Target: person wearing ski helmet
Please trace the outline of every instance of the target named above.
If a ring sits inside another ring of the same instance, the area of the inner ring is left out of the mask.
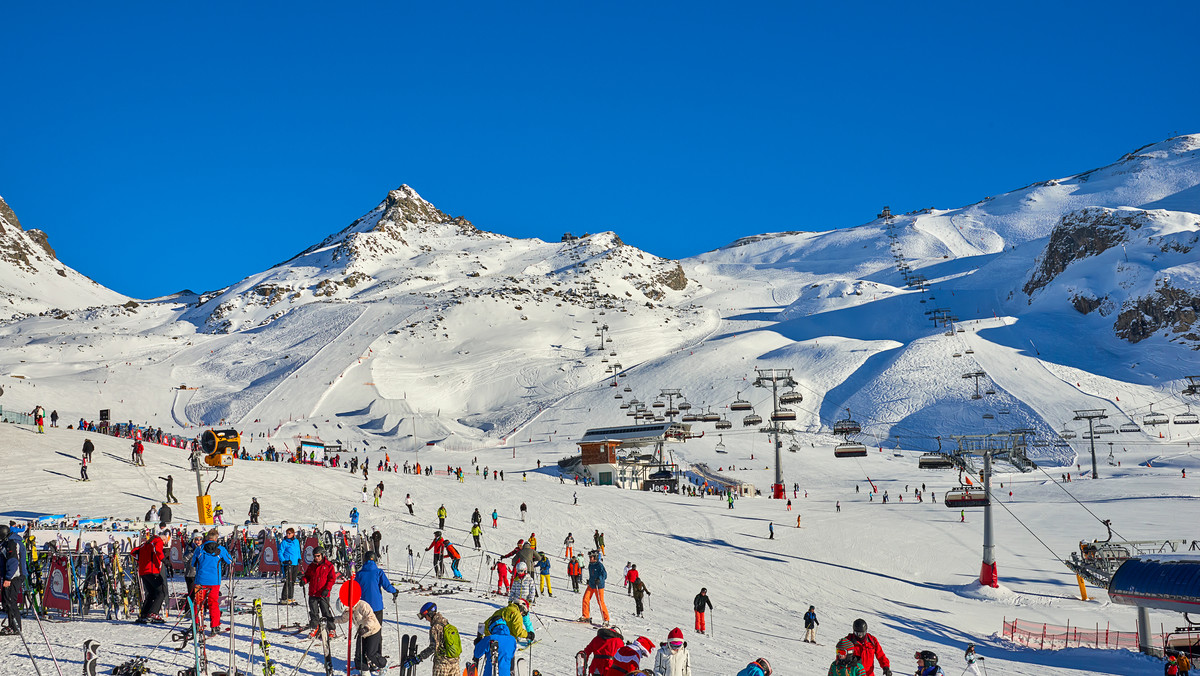
[[[690,657],[682,630],[677,627],[670,631],[666,642],[661,643],[655,658],[654,670],[655,676],[691,676]]]
[[[760,657],[738,672],[737,676],[772,676],[772,670],[769,662],[764,658]]]
[[[509,633],[518,641],[526,640],[530,642],[535,641],[535,632],[530,628],[529,611],[529,605],[523,598],[497,610],[484,622],[485,634],[495,619],[503,619],[509,629]]]
[[[432,655],[434,659],[432,672],[434,676],[458,676],[458,657],[448,657],[445,642],[445,630],[448,624],[448,620],[438,612],[436,604],[427,601],[421,608],[418,614],[418,618],[426,620],[430,623],[429,635],[430,639],[429,645],[414,657],[403,665],[406,670],[426,659]]]
[[[207,612],[210,623],[210,634],[215,634],[220,626],[220,606],[219,591],[222,578],[221,562],[232,567],[233,561],[228,551],[217,542],[218,534],[214,527],[206,534],[204,544],[195,550],[190,561],[191,566],[196,572],[193,605],[195,612],[194,623],[199,631],[202,612]]]
[[[968,644],[964,654],[964,659],[967,664],[967,668],[976,676],[981,676],[978,663],[984,661],[983,657],[977,655],[974,644]]]
[[[917,663],[917,668],[915,672],[915,676],[945,676],[944,672],[938,665],[938,658],[936,654],[931,651],[925,650],[923,651],[917,651],[914,656]]]
[[[324,548],[318,547],[313,550],[313,560],[302,575],[300,582],[302,587],[307,586],[309,611],[309,629],[319,630],[321,619],[325,621],[327,631],[331,636],[334,632],[334,619],[329,598],[334,586],[337,574],[334,565],[326,557]]]
[[[361,598],[369,604],[378,621],[382,625],[384,607],[382,593],[385,589],[392,594],[393,601],[397,600],[399,592],[390,582],[385,572],[377,566],[377,557],[374,551],[367,551],[364,555],[364,561],[359,571],[355,574],[354,579],[359,584],[361,591]]]
[[[847,638],[841,638],[836,645],[836,658],[829,668],[826,676],[863,676],[865,672],[854,650],[854,643]]]
[[[433,550],[434,561],[433,564],[437,577],[443,577],[444,573],[444,565],[443,560],[445,545],[441,529],[434,532],[434,539],[425,551]]]
[[[607,672],[608,676],[625,676],[639,671],[641,660],[650,656],[655,647],[653,641],[645,636],[641,636],[634,640],[627,641],[625,645],[618,649],[614,655],[612,667]]]
[[[819,623],[815,611],[815,606],[811,605],[803,617],[805,632],[804,642],[816,643],[815,636],[815,630]]]
[[[20,606],[18,600],[23,581],[27,576],[24,545],[17,533],[13,533],[7,524],[0,524],[0,572],[3,578],[0,600],[8,618],[8,624],[0,634],[19,634],[21,630]]]
[[[475,646],[473,653],[473,660],[484,660],[485,666],[481,676],[507,676],[512,673],[512,662],[516,649],[516,640],[510,635],[507,624],[501,618],[493,621],[486,627],[486,634]],[[494,664],[491,655],[493,645],[496,649],[496,660],[499,664]]]
[[[853,643],[855,652],[862,664],[865,676],[874,676],[874,665],[878,660],[883,676],[892,676],[889,661],[877,639],[868,632],[867,622],[860,618],[853,621],[852,632],[845,637]]]
[[[604,598],[604,589],[607,576],[606,569],[599,560],[599,554],[595,551],[590,551],[589,557],[587,587],[582,600],[582,606],[583,614],[580,621],[590,621],[590,604],[592,597],[596,596],[605,624],[611,620]]]
[[[529,570],[525,562],[522,561],[517,563],[512,575],[510,592],[508,597],[510,603],[514,603],[519,600],[523,600],[532,605],[537,593],[537,588],[533,576],[529,574]]]
[[[707,589],[703,587],[694,599],[695,629],[697,633],[702,634],[706,632],[705,612],[713,607],[707,593]]]

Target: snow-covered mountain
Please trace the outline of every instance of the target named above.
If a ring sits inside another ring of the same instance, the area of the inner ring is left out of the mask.
[[[127,298],[100,285],[67,266],[58,260],[45,232],[37,229],[24,230],[16,215],[6,202],[0,197],[0,320],[55,310],[70,310],[92,306],[113,305],[128,302]]]
[[[1200,210],[1200,136],[1183,136],[1141,148],[1111,165],[1062,179],[1043,181],[957,209],[887,214],[861,226],[827,231],[759,234],[683,261],[668,261],[626,245],[612,231],[551,242],[486,233],[462,217],[451,217],[403,185],[353,223],[290,259],[222,290],[51,316],[28,317],[0,325],[0,372],[25,376],[10,397],[57,401],[74,415],[116,406],[117,415],[175,427],[226,422],[286,436],[305,434],[409,449],[429,439],[453,448],[479,448],[520,436],[575,434],[589,425],[625,421],[627,399],[652,400],[662,388],[681,388],[694,405],[720,411],[749,392],[754,366],[794,367],[805,400],[797,409],[797,442],[830,443],[830,424],[849,410],[864,422],[864,442],[931,450],[947,435],[1024,428],[1039,430],[1042,462],[1070,462],[1075,453],[1055,434],[1076,408],[1107,407],[1117,422],[1135,423],[1148,412],[1184,412],[1183,377],[1196,371],[1194,318],[1200,293],[1197,214]],[[963,374],[983,372],[980,398]],[[619,362],[625,375],[616,391],[611,367]]]

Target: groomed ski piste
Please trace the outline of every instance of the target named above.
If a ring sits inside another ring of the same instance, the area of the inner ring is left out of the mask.
[[[1094,601],[1080,602],[1074,576],[1061,563],[1083,540],[1104,539],[1107,518],[1122,539],[1195,539],[1198,426],[1167,424],[1097,439],[1101,480],[1090,480],[1085,441],[1059,437],[1078,409],[1105,408],[1114,427],[1200,411],[1180,390],[1197,366],[1192,340],[1168,325],[1132,341],[1117,335],[1113,317],[1172,283],[1186,290],[1196,286],[1200,136],[1183,136],[1137,150],[1109,167],[1032,185],[958,210],[923,210],[837,231],[759,235],[678,263],[688,283],[672,285],[674,264],[624,245],[610,232],[562,243],[507,239],[449,219],[405,185],[353,225],[282,264],[215,293],[183,293],[142,302],[11,281],[25,272],[0,269],[0,289],[25,289],[13,319],[0,325],[4,411],[23,412],[38,404],[61,413],[60,426],[37,436],[26,425],[0,424],[0,517],[19,521],[49,514],[138,518],[163,495],[160,476],[175,476],[176,520],[196,518],[184,451],[147,444],[145,469],[127,464],[129,441],[99,436],[90,482],[75,482],[84,434],[65,427],[108,407],[115,417],[189,436],[209,427],[236,427],[253,455],[270,443],[289,452],[305,436],[344,446],[343,457],[369,458],[371,487],[382,478],[387,489],[380,509],[360,504],[363,478],[348,471],[239,460],[211,493],[234,524],[258,496],[264,524],[342,522],[358,506],[364,528],[382,531],[393,571],[404,571],[395,552],[428,546],[443,502],[469,578],[479,564],[466,533],[471,510],[501,513],[499,529],[484,528],[484,544],[494,558],[533,533],[553,559],[568,531],[584,551],[594,530],[605,532],[613,624],[659,643],[673,626],[685,629],[697,673],[732,673],[763,656],[781,673],[823,674],[854,618],[865,618],[899,673],[912,672],[914,650],[935,650],[948,674],[959,671],[964,645],[976,642],[991,674],[1158,674],[1162,663],[1123,650],[1033,650],[999,638],[1003,620],[1135,631],[1135,613],[1090,587]],[[783,480],[800,488],[790,513],[781,501],[752,496],[734,503],[558,483],[556,461],[579,452],[575,443],[586,429],[632,423],[618,404],[678,387],[695,407],[727,414],[733,429],[696,426],[705,436],[667,447],[684,471],[698,464],[766,491],[773,481],[773,446],[727,406],[742,396],[765,418],[771,411],[764,390],[752,387],[756,368],[791,368],[802,396],[783,455]],[[1001,464],[993,482],[1000,589],[980,588],[981,509],[967,509],[965,522],[940,502],[958,474],[916,469],[921,453],[954,449],[952,435],[994,433],[1017,428],[1035,430],[1030,455],[1046,470],[1020,474]],[[60,666],[78,671],[85,639],[99,640],[105,668],[148,653],[168,630],[92,619],[45,625]],[[582,610],[556,557],[553,598],[541,598],[533,667],[547,675],[568,673],[593,630],[554,619],[576,619]],[[437,597],[438,606],[467,640],[499,602],[473,579],[472,589]],[[867,458],[834,459],[831,424],[848,414],[862,423]],[[646,617],[637,620],[619,582],[626,560],[636,563],[651,593]],[[467,480],[374,472],[385,452],[397,463],[464,467]],[[1107,248],[1051,261],[1052,243],[1075,232],[1111,234]],[[704,586],[712,597],[711,637],[692,634],[691,599]],[[175,674],[187,661],[165,644],[150,655],[152,673]],[[428,635],[415,613],[425,599],[403,594],[401,631]],[[239,579],[237,597],[262,596],[273,627],[275,588]],[[288,674],[304,650],[279,636],[271,654]],[[0,674],[32,673],[19,640],[13,640]],[[803,644],[801,617],[810,604],[819,614],[818,646]],[[396,655],[396,619],[389,606],[383,652]],[[44,642],[29,635],[43,674],[54,671]],[[471,460],[507,474],[503,483],[477,478]],[[239,616],[238,649],[244,671],[250,619]],[[987,374],[979,386],[995,393],[971,400],[970,371]],[[950,326],[929,321],[933,307],[958,317]],[[912,489],[922,485],[939,499],[913,503]],[[298,673],[324,672],[311,652]],[[1153,613],[1168,630],[1181,622],[1177,614]],[[415,518],[402,507],[406,492],[417,502]],[[515,519],[522,501],[531,507],[527,524]]]

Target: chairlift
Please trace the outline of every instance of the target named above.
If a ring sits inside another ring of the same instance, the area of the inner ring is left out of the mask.
[[[719,440],[717,444],[714,449],[716,453],[724,454],[727,453],[726,447],[723,443],[723,435],[719,435]]]
[[[943,502],[946,507],[953,509],[959,509],[969,507],[984,507],[990,505],[990,500],[986,492],[981,488],[967,487],[960,487],[947,490],[943,497]]]
[[[684,423],[691,422],[696,422],[699,420],[699,416],[692,414],[688,413],[683,415],[681,419]]]
[[[1112,434],[1116,432],[1116,429],[1112,426],[1108,424],[1104,423],[1099,423],[1093,429],[1093,434],[1098,435]]]
[[[629,410],[627,413],[628,416],[632,416],[636,417],[640,416],[640,413],[636,410]]]
[[[833,433],[841,435],[857,434],[861,432],[861,425],[850,417],[850,411],[847,407],[847,419],[837,420],[833,425]]]
[[[958,352],[955,352],[951,355],[956,358],[962,357],[962,354]]]
[[[726,418],[723,417],[717,421],[715,427],[719,430],[724,430],[732,428],[732,423]]]
[[[738,398],[730,404],[730,410],[739,412],[752,410],[752,405],[747,401],[740,398],[740,392]]]
[[[612,351],[610,351],[609,356],[613,356],[613,357],[617,356],[617,352],[614,350]]]
[[[625,386],[623,389],[624,392],[631,392],[632,390],[633,389],[629,386]]]
[[[672,417],[679,415],[680,411],[676,408],[668,408],[665,412],[666,415]]]
[[[617,377],[624,378],[628,375],[624,372],[620,372]]]
[[[834,447],[834,454],[836,458],[846,458],[863,457],[867,456],[867,447],[861,443],[851,442],[843,442]]]
[[[1120,433],[1139,433],[1143,430],[1135,423],[1133,421],[1123,424],[1119,428]]]
[[[996,412],[1000,415],[1008,415],[1010,414],[1010,410],[1006,408],[1002,409],[1000,409]]]
[[[666,420],[664,416],[658,415],[660,416],[654,416],[654,420],[657,422],[663,422]]]
[[[965,329],[958,327],[957,329],[956,327],[956,332],[961,333],[965,332]]]
[[[682,400],[678,407],[682,411],[686,411],[692,408],[691,404],[685,400]]]
[[[618,407],[621,409],[628,409],[630,408],[630,404],[626,402],[624,402]]]
[[[795,411],[785,408],[780,408],[774,410],[771,414],[770,418],[773,422],[794,421],[797,417]]]
[[[656,400],[650,405],[654,408],[665,408],[666,404],[660,400]]]
[[[592,321],[591,319],[591,323],[596,324],[598,323],[598,321],[597,319],[593,319]],[[599,335],[598,333],[597,335]]]
[[[974,350],[970,348],[968,348],[964,350],[965,355],[966,354],[974,354]]]
[[[623,399],[623,395],[619,392],[614,395],[614,399]]]
[[[743,426],[748,427],[754,426],[758,425],[762,423],[762,417],[756,414],[752,413],[743,418]]]
[[[1151,404],[1149,413],[1143,416],[1143,425],[1152,426],[1169,423],[1169,418],[1164,414],[1153,412]]]
[[[803,396],[799,393],[793,390],[790,390],[780,395],[779,400],[780,404],[785,405],[792,405],[801,403],[803,400]]]
[[[952,460],[943,454],[935,453],[927,453],[919,456],[918,465],[918,469],[945,469],[952,468],[953,464]]]
[[[1172,422],[1177,425],[1187,425],[1200,424],[1200,418],[1198,418],[1196,414],[1192,414],[1189,408],[1188,412],[1181,414],[1175,414],[1174,418]]]
[[[1072,439],[1076,437],[1076,433],[1072,430],[1065,427],[1058,433],[1061,438],[1066,439]]]
[[[609,361],[607,357],[602,357],[601,362],[602,363],[608,363]]]
[[[701,421],[706,422],[710,422],[714,423],[719,422],[721,418],[720,414],[709,411],[704,414],[701,418]]]
[[[989,412],[990,413],[984,413],[981,417],[986,420],[991,420],[995,419],[995,415]]]
[[[988,395],[992,395],[996,394],[996,392],[992,387],[988,387],[983,394]]]

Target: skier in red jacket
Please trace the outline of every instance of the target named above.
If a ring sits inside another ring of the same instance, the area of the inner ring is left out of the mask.
[[[624,645],[624,639],[618,628],[612,627],[604,627],[598,630],[597,634],[585,648],[582,652],[586,660],[590,660],[588,667],[588,674],[604,676],[613,665],[613,660],[616,654]]]
[[[145,624],[152,621],[158,623],[164,622],[158,614],[165,596],[165,581],[162,576],[161,567],[164,560],[163,540],[156,534],[147,529],[144,543],[132,551],[137,557],[139,575],[145,590],[144,600],[135,624]]]
[[[335,634],[334,616],[331,609],[329,597],[336,581],[337,575],[334,565],[327,559],[323,548],[319,547],[313,551],[313,562],[307,567],[300,581],[302,586],[308,585],[309,618],[309,629],[319,631],[321,618],[325,620],[327,630],[331,637]]]
[[[861,618],[855,620],[853,624],[853,632],[844,637],[854,643],[854,649],[864,670],[864,676],[874,676],[874,663],[878,660],[883,676],[892,676],[889,661],[876,638],[867,632],[867,622]]]

